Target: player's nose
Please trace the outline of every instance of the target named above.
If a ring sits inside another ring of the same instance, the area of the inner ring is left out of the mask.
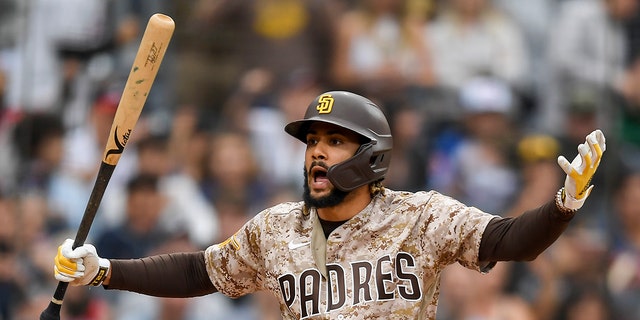
[[[313,147],[312,152],[312,158],[315,160],[325,160],[327,159],[326,144],[327,143],[319,142]]]

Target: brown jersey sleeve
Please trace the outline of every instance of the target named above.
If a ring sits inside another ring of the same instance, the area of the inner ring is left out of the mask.
[[[495,218],[490,221],[483,234],[479,250],[479,261],[483,262],[506,261],[529,261],[533,260],[556,240],[567,227],[574,215],[563,214],[558,208],[553,200],[535,209],[530,210],[515,218]]]
[[[106,289],[112,289],[125,290],[153,296],[182,298],[200,296],[216,292],[217,290],[209,279],[206,268],[203,250],[198,252],[165,254],[138,259],[122,260],[111,260],[111,279]]]

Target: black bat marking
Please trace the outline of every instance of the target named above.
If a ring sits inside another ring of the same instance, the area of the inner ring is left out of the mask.
[[[117,148],[108,150],[105,156],[105,160],[107,159],[109,155],[114,154],[122,154],[125,147],[129,138],[131,133],[131,129],[128,129],[126,133],[122,135],[122,144],[118,139],[118,127],[116,127],[114,131],[114,144],[115,142]]]

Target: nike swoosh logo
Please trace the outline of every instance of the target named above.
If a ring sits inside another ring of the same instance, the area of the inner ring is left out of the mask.
[[[288,248],[291,250],[297,249],[308,245],[311,243],[309,242],[303,242],[299,243],[289,242],[288,244]]]

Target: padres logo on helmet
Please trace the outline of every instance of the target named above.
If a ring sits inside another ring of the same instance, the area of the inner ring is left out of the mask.
[[[331,94],[324,94],[318,98],[318,104],[316,108],[320,114],[324,114],[331,113],[334,101],[334,99]]]

